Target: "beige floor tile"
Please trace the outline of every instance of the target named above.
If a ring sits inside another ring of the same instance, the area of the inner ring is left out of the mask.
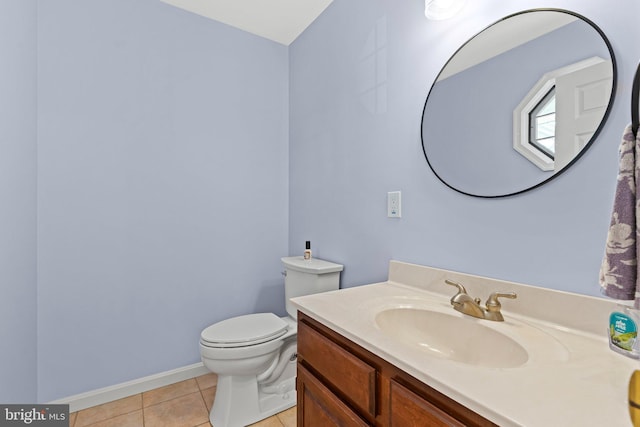
[[[145,427],[188,427],[195,426],[206,423],[209,417],[208,411],[200,392],[196,392],[151,406],[143,407]]]
[[[252,427],[283,427],[283,425],[280,421],[276,415],[270,417],[256,423],[249,425]]]
[[[212,388],[205,389],[201,391],[206,406],[209,411],[211,410],[215,397],[216,391],[216,387],[212,387]]]
[[[102,421],[113,418],[117,416],[130,413],[134,411],[142,409],[142,396],[139,394],[132,396],[83,410],[77,412],[77,414],[74,427],[82,427]]]
[[[212,427],[208,420],[209,412],[215,398],[217,379],[214,373],[206,375],[98,406],[70,414],[70,427],[190,427]],[[296,410],[296,406],[252,425],[252,427],[296,427]],[[209,388],[205,386],[215,384]]]
[[[143,398],[143,407],[151,406],[156,404],[199,391],[198,385],[195,379],[190,379],[156,389],[145,392],[142,394]]]
[[[134,412],[127,414],[122,415],[99,422],[91,425],[90,427],[144,427],[143,414],[142,409]]]
[[[297,417],[296,406],[277,414],[277,416],[283,425],[285,427],[297,427]]]
[[[217,385],[217,376],[215,373],[212,373],[201,376],[195,378],[197,382],[200,389],[201,390],[208,389]]]

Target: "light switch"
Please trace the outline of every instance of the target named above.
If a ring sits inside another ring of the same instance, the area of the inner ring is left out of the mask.
[[[401,218],[401,191],[394,191],[392,192],[388,192],[387,202],[388,214],[387,216],[391,218]]]

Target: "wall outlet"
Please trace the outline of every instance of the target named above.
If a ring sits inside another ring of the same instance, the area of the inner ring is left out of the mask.
[[[391,218],[401,218],[401,191],[394,191],[392,192],[388,192],[387,199],[387,216]]]

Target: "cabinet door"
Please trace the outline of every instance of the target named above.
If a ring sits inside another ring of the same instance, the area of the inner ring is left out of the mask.
[[[298,363],[297,380],[297,423],[298,427],[367,427],[368,425],[354,412],[328,389],[316,378],[302,366]]]
[[[390,380],[390,415],[389,426],[392,427],[464,427],[464,424],[459,421],[405,387],[393,380]]]
[[[312,367],[314,372],[320,373],[324,383],[345,401],[349,403],[364,415],[374,419],[376,415],[376,369],[343,347],[337,344],[302,320],[298,325],[298,359],[303,365]]]

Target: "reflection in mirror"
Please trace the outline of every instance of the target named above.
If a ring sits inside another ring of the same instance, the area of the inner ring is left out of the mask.
[[[440,180],[456,191],[479,197],[504,197],[532,189],[548,181],[571,166],[596,138],[607,117],[613,101],[616,79],[615,59],[610,44],[599,28],[585,18],[571,12],[559,10],[531,10],[512,15],[487,28],[463,45],[445,65],[431,89],[424,108],[422,122],[422,137],[423,149],[429,165]]]
[[[605,114],[608,106],[612,85],[612,70],[611,61],[596,57],[592,57],[544,74],[516,108],[513,115],[513,148],[543,171],[559,171],[572,161],[581,152],[592,137]]]

